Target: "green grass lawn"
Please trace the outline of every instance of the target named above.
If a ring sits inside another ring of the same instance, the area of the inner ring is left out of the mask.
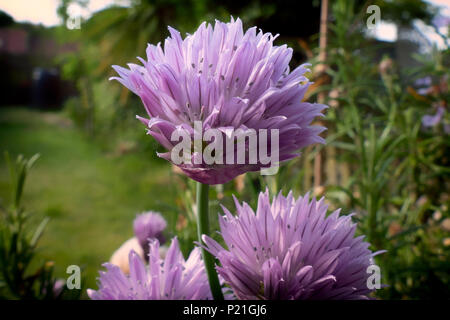
[[[171,178],[170,167],[167,163],[160,161],[154,154],[134,152],[121,155],[107,152],[71,124],[62,113],[33,111],[21,108],[2,108],[0,112],[0,196],[5,204],[9,203],[9,178],[3,154],[6,149],[14,158],[19,154],[29,157],[36,153],[40,153],[41,157],[30,172],[25,189],[24,204],[37,220],[47,215],[52,218],[40,243],[40,257],[54,261],[57,276],[66,277],[65,271],[68,265],[76,264],[84,268],[85,288],[96,288],[96,277],[101,264],[109,259],[111,253],[132,235],[132,221],[136,214],[145,210],[155,210],[164,212],[167,205],[173,202],[175,191],[169,182]]]

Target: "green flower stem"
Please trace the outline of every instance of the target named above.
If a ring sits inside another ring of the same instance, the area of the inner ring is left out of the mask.
[[[208,199],[209,189],[209,185],[197,182],[197,223],[198,235],[199,243],[203,243],[202,240],[202,235],[209,235],[209,217],[208,208],[209,204]],[[223,296],[217,273],[215,269],[215,264],[213,256],[203,248],[201,250],[212,294],[214,300],[224,300]]]

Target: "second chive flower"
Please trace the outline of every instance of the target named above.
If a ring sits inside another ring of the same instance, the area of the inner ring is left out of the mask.
[[[366,299],[372,290],[368,289],[367,280],[369,276],[367,270],[373,263],[373,256],[381,252],[372,253],[368,248],[370,244],[363,241],[363,236],[355,237],[356,224],[352,223],[351,216],[339,216],[339,209],[327,217],[327,207],[324,203],[324,199],[309,201],[308,195],[295,199],[291,193],[285,198],[281,193],[270,202],[268,191],[260,193],[256,213],[245,203],[241,205],[235,200],[238,215],[234,216],[224,208],[225,215],[219,218],[221,234],[228,249],[224,248],[208,236],[203,237],[206,247],[222,264],[217,270],[226,283],[230,284],[236,296],[240,299],[266,299],[270,300],[305,299],[318,299],[322,300],[335,299]]]

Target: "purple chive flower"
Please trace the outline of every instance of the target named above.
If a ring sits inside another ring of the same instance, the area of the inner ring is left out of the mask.
[[[147,60],[139,58],[143,65],[128,64],[129,69],[113,66],[120,77],[113,77],[141,98],[149,118],[138,117],[147,127],[148,133],[170,152],[158,155],[172,162],[171,151],[180,140],[172,141],[172,133],[177,129],[187,133],[194,139],[194,122],[202,121],[202,133],[209,129],[219,129],[225,137],[229,129],[255,129],[279,130],[279,162],[296,157],[299,149],[311,144],[325,142],[318,134],[323,131],[323,127],[311,125],[312,120],[327,106],[302,102],[302,98],[309,86],[308,80],[304,75],[308,70],[304,64],[290,72],[289,64],[293,51],[285,45],[275,47],[273,43],[277,36],[259,31],[254,27],[249,29],[244,33],[241,20],[232,18],[229,23],[215,22],[215,26],[205,23],[201,24],[197,31],[183,39],[178,31],[169,26],[170,37],[165,40],[163,50],[160,44],[156,46],[150,44],[146,50]],[[177,164],[188,176],[197,181],[208,184],[219,184],[224,183],[243,173],[268,167],[259,160],[255,165],[247,161],[245,164],[208,164],[200,158],[201,164],[194,164],[199,155],[193,152],[190,157],[191,163]],[[270,146],[272,136],[268,136],[268,143]],[[222,156],[226,159],[226,151]]]
[[[449,26],[450,24],[450,17],[442,15],[438,15],[433,18],[432,23],[435,27],[439,29],[445,27]]]
[[[432,78],[429,76],[425,76],[427,77],[420,78],[416,80],[414,84],[417,86],[421,87],[422,86],[431,86],[432,84]]]
[[[259,194],[257,214],[245,203],[241,206],[235,198],[238,215],[234,216],[224,207],[225,216],[219,218],[221,234],[228,249],[224,248],[211,238],[203,236],[206,247],[222,264],[217,269],[219,273],[232,288],[238,299],[366,299],[371,290],[367,286],[368,273],[367,268],[374,263],[372,257],[381,252],[373,253],[368,249],[369,243],[363,241],[363,236],[354,237],[356,226],[351,220],[351,216],[339,216],[339,209],[326,217],[327,208],[323,199],[308,201],[308,194],[295,200],[291,193],[285,198],[281,193],[270,203],[268,191]]]
[[[425,77],[417,79],[414,83],[415,85],[416,86],[420,88],[416,91],[421,95],[425,95],[428,94],[431,88],[432,83],[432,79],[429,75]]]
[[[157,239],[161,245],[165,243],[163,232],[167,225],[166,221],[159,213],[150,211],[139,215],[135,219],[133,225],[135,235],[139,243],[143,249],[146,257],[148,253],[148,245],[149,239]]]
[[[129,276],[125,275],[117,266],[107,263],[103,266],[108,270],[105,272],[100,272],[99,283],[99,289],[96,291],[88,288],[88,294],[91,299],[98,300],[201,300],[212,298],[207,278],[201,256],[199,248],[195,248],[191,253],[188,259],[185,262],[179,247],[178,240],[174,238],[169,248],[166,256],[164,260],[160,259],[159,250],[159,244],[158,240],[154,240],[150,244],[149,266],[146,266],[140,257],[134,251],[130,251],[129,258],[130,272]]]
[[[435,126],[440,123],[445,112],[445,108],[443,106],[439,106],[435,115],[424,115],[422,118],[422,125],[425,127],[431,127]]]
[[[55,281],[53,287],[53,292],[54,296],[58,297],[63,291],[66,284],[66,281],[63,279],[59,279]]]

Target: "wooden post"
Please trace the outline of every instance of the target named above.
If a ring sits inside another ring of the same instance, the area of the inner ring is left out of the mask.
[[[318,64],[316,68],[316,71],[319,77],[323,75],[326,69],[326,56],[327,34],[328,8],[328,0],[322,0],[321,3],[320,29],[319,46],[319,53]],[[321,186],[322,182],[322,155],[320,151],[316,156],[314,160],[314,188]],[[325,92],[320,92],[318,95],[318,103],[325,103]]]

